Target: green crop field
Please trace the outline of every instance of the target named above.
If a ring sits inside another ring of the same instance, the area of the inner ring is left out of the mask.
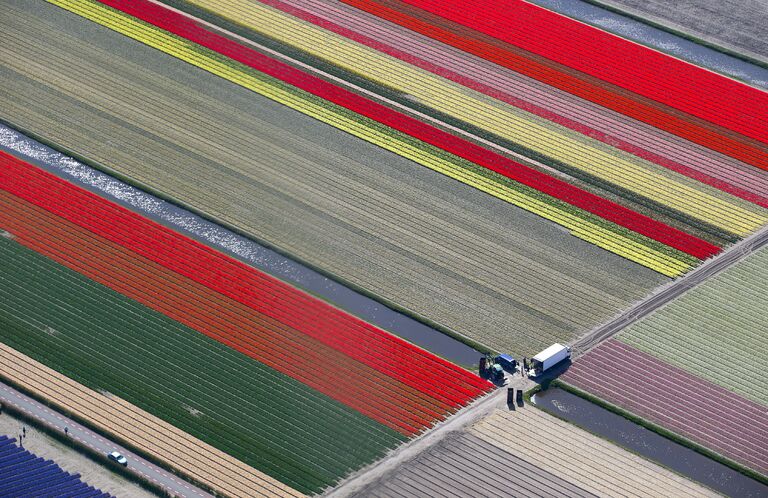
[[[768,301],[768,249],[764,248],[731,268],[693,289],[655,313],[620,334],[619,340],[755,401],[768,405]]]
[[[93,389],[109,392],[134,404],[301,491],[316,492],[352,470],[383,455],[385,451],[403,441],[405,437],[289,377],[278,372],[46,258],[8,239],[0,236],[0,341]]]

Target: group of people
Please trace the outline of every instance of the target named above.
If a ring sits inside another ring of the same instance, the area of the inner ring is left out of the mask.
[[[527,357],[523,357],[522,362],[521,370],[521,374],[525,379],[528,376],[529,364]]]

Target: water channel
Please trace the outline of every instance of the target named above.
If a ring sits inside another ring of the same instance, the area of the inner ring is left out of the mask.
[[[473,348],[445,334],[353,290],[277,252],[173,204],[165,201],[60,153],[22,134],[13,128],[0,124],[0,149],[12,154],[141,214],[161,224],[217,249],[250,265],[324,299],[340,308],[457,364],[474,368],[482,354]]]
[[[738,497],[768,497],[768,486],[699,453],[662,436],[602,407],[562,389],[551,388],[534,395],[532,400],[536,406],[644,457],[649,459],[727,496]]]

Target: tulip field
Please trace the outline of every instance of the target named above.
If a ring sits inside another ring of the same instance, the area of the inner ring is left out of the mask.
[[[613,152],[613,148],[587,137],[568,132],[511,105],[493,103],[481,92],[469,90],[457,83],[446,82],[442,77],[361,44],[352,43],[344,37],[314,26],[268,6],[252,2],[226,0],[218,2],[203,1],[196,3],[212,8],[265,35],[291,45],[326,62],[363,76],[381,85],[416,98],[418,102],[443,115],[448,115],[464,123],[511,142],[521,149],[563,164],[667,207],[728,232],[744,235],[766,222],[763,209],[752,209],[749,203],[724,195],[715,188],[697,184],[656,164]]]
[[[370,83],[416,100],[423,111],[450,118],[452,123],[463,126],[526,155],[582,178],[622,198],[635,208],[655,211],[660,219],[700,235],[707,233],[726,242],[749,233],[765,222],[765,198],[753,191],[754,185],[743,189],[742,179],[729,172],[738,167],[751,175],[756,166],[765,165],[765,148],[744,137],[740,149],[755,149],[746,163],[716,155],[708,161],[722,166],[703,166],[692,157],[705,151],[699,146],[714,147],[728,140],[730,133],[723,131],[725,137],[695,141],[713,130],[698,124],[660,125],[665,133],[655,133],[679,150],[662,150],[657,137],[652,145],[639,133],[628,134],[628,123],[622,124],[613,116],[614,125],[583,115],[581,124],[560,115],[562,109],[542,109],[541,104],[502,94],[506,84],[472,81],[475,72],[460,74],[444,67],[445,55],[422,61],[425,42],[416,47],[411,33],[399,39],[408,46],[393,45],[392,27],[378,28],[369,17],[366,25],[360,12],[329,2],[245,2],[241,0],[183,2],[220,15],[272,40],[277,40],[336,69],[364,78]],[[729,80],[686,66],[685,70],[712,82],[714,92],[735,92],[758,103],[762,94],[740,84],[733,90],[726,90]],[[250,65],[252,61],[233,48],[205,41],[204,45]],[[522,70],[515,77],[528,76],[526,93],[543,95],[530,73]],[[686,105],[688,97],[680,95],[678,108],[692,114],[692,121],[698,123],[694,104]],[[393,10],[380,5],[375,10],[372,2],[348,2],[356,6],[369,8],[379,15]],[[198,39],[188,30],[181,33],[178,18],[171,30],[190,39]],[[686,148],[670,134],[683,134],[694,141]],[[127,7],[128,11],[152,23],[152,14]],[[367,114],[352,102],[329,99],[362,114]],[[403,15],[392,17],[405,27],[424,26],[426,21],[412,25],[405,22]],[[655,62],[659,59],[643,47],[638,55]],[[682,71],[671,58],[664,56],[658,62]],[[741,159],[735,147],[718,152]],[[643,115],[639,127],[657,123]],[[403,2],[379,2],[383,4],[398,4],[403,12],[410,10]],[[635,45],[622,46],[622,50],[639,50]],[[560,53],[547,54],[559,61]],[[763,174],[759,181],[765,188],[765,178]],[[743,101],[731,101],[737,108]],[[310,92],[322,96],[314,87]],[[709,100],[702,106],[712,106]]]
[[[269,245],[337,279],[494,349],[528,356],[554,342],[564,342],[603,321],[668,278],[663,274],[684,271],[698,259],[555,197],[336,105],[331,113],[319,99],[242,64],[234,74],[248,89],[47,3],[19,0],[0,6],[0,12],[24,18],[26,23],[10,26],[0,50],[4,55],[1,70],[8,92],[0,95],[0,107],[14,124],[95,162],[127,181]],[[345,124],[346,132],[287,107],[283,102],[311,110],[314,116]],[[603,246],[665,271],[660,273],[605,250]],[[220,63],[213,52],[197,48],[206,64]],[[586,202],[595,197],[560,184],[566,194],[581,195]],[[161,46],[176,39],[155,28]],[[548,177],[532,170],[531,178],[547,186]],[[281,104],[258,94],[253,88],[267,92]],[[356,138],[357,134],[375,139],[376,144]]]
[[[493,383],[444,358],[479,359],[483,353],[529,357],[557,342],[581,352],[559,377],[566,387],[648,426],[756,479],[768,476],[768,248],[746,256],[768,229],[768,91],[704,68],[609,32],[522,0],[0,0],[0,380],[217,496],[303,497],[337,491],[340,495],[441,496],[520,493],[571,496],[709,496],[710,490],[648,460],[532,407],[499,409]],[[667,303],[626,328],[625,317]],[[515,390],[533,381],[512,377]]]
[[[43,10],[34,8],[37,0],[17,0],[5,8],[10,16],[25,16],[3,46],[6,76],[14,97],[2,103],[9,121],[72,150],[128,180],[263,241],[392,306],[489,347],[524,356],[555,342],[567,342],[606,320],[668,278],[678,277],[768,222],[768,148],[739,115],[758,117],[765,97],[742,84],[613,37],[605,43],[663,71],[700,79],[705,88],[694,95],[660,76],[669,96],[632,83],[628,66],[616,77],[582,66],[553,42],[543,47],[526,38],[494,32],[484,24],[471,27],[452,8],[437,16],[427,3],[387,1],[265,0],[172,1],[177,11],[147,0],[51,0]],[[588,51],[609,34],[586,27],[573,30]],[[523,210],[541,219],[535,230],[510,230],[508,220],[518,220]],[[556,14],[513,3],[511,16],[520,9],[541,25]],[[239,38],[224,35],[187,16],[187,12],[232,30]],[[282,106],[279,116],[260,117],[265,98]],[[306,135],[297,113],[327,126]],[[408,172],[392,183],[393,170],[423,166],[431,176]],[[529,33],[532,27],[508,22],[510,33]],[[550,236],[555,224],[574,239]],[[365,141],[351,153],[349,135]],[[725,109],[722,119],[712,116],[716,104]],[[323,151],[303,156],[297,150]]]
[[[0,461],[0,493],[4,496],[30,496],[51,490],[72,498],[114,498],[113,496],[81,481],[79,474],[71,474],[63,470],[56,462],[38,457],[21,446],[16,445],[16,439],[0,434],[0,453],[2,457]]]
[[[151,3],[112,1],[76,2],[53,0],[53,3],[354,134],[414,159],[413,149],[382,138],[394,129],[643,236],[639,247],[628,246],[623,233],[583,234],[583,230],[572,230],[580,237],[671,276],[679,275],[696,263],[686,258],[704,259],[717,253],[720,247],[749,234],[768,221],[765,196],[767,147],[759,132],[750,134],[741,118],[733,118],[746,102],[762,103],[762,93],[644,49],[611,39],[611,43],[670,71],[687,71],[713,86],[698,99],[672,84],[669,98],[653,106],[646,101],[658,91],[632,85],[630,76],[611,78],[598,90],[594,88],[601,71],[586,71],[565,54],[533,45],[508,51],[539,50],[532,59],[550,58],[549,66],[568,64],[575,66],[561,72],[572,77],[575,70],[584,70],[583,84],[592,87],[592,94],[575,94],[587,114],[594,102],[622,113],[609,115],[610,122],[584,114],[578,121],[560,114],[563,108],[542,108],[543,83],[559,87],[552,78],[516,66],[518,84],[526,84],[532,101],[502,94],[500,82],[478,82],[438,64],[438,60],[414,59],[409,51],[417,47],[393,47],[388,31],[358,33],[354,28],[362,23],[359,11],[334,9],[320,1],[298,5],[276,0],[262,3],[231,0],[180,3],[221,16],[318,63],[320,67],[360,78],[364,87],[344,88],[282,63],[238,42],[209,32],[183,15]],[[251,68],[309,93],[289,96],[246,76]],[[572,184],[497,154],[499,147],[572,177]],[[721,103],[735,108],[728,118],[713,118],[714,94],[741,96]],[[473,174],[458,176],[444,165],[436,167],[421,154],[414,160],[476,186]],[[418,103],[415,109],[431,118],[419,120],[400,112],[404,99]],[[431,126],[429,119],[445,120],[464,135],[453,135]],[[468,132],[496,145],[493,151],[463,140]],[[362,1],[360,7],[382,16],[393,8]],[[386,128],[351,116],[339,119],[339,107],[378,122]],[[424,19],[410,24],[393,14],[390,19],[405,27],[429,25]],[[574,223],[563,216],[549,217],[571,229]],[[637,133],[629,130],[627,117],[639,121]],[[372,92],[388,99],[383,102],[364,98]],[[597,94],[611,93],[610,105]],[[704,167],[696,156],[709,155]],[[680,112],[691,114],[688,122],[680,117]],[[710,118],[714,124],[703,124],[700,120]],[[527,208],[519,198],[511,202]],[[226,68],[220,54],[229,58]],[[514,78],[502,70],[501,77]],[[398,104],[397,111],[385,104]],[[487,186],[479,187],[498,196]],[[732,121],[732,130],[724,129]]]
[[[678,275],[691,266],[697,257],[701,258],[713,255],[717,248],[711,244],[627,210],[611,202],[509,161],[505,161],[483,149],[466,143],[458,144],[452,137],[418,121],[392,111],[289,68],[223,38],[207,44],[214,46],[213,53],[190,46],[178,38],[93,2],[74,2],[60,1],[60,5],[157,48],[174,47],[172,54],[184,60],[325,121],[421,163],[427,162],[431,168],[482,186],[485,191],[499,192],[518,206],[526,207],[532,204],[537,213],[546,213],[545,217],[561,222],[581,238],[616,250],[620,254],[645,263],[665,274]],[[401,144],[390,139],[391,132],[367,121],[355,123],[359,118],[338,116],[339,110],[325,105],[319,106],[310,95],[288,95],[263,82],[254,81],[247,68],[256,69],[312,94],[329,99],[343,109],[350,110],[438,147],[438,151],[428,147],[426,153],[414,149],[424,148],[419,144]],[[180,16],[168,14],[160,7],[149,5],[125,5],[128,11],[149,19],[155,12],[175,34],[190,31],[202,38],[205,32]],[[537,194],[521,195],[483,179],[488,173],[478,175],[475,168],[456,167],[456,156],[459,163],[473,162],[519,182],[512,188],[519,191],[527,186],[545,194],[544,204],[529,199]],[[608,230],[604,229],[605,221],[588,215],[611,213],[627,213],[621,220],[613,214],[608,217]],[[242,64],[225,63],[216,54],[217,50],[223,50]],[[587,224],[563,212],[575,207],[581,218],[590,218]],[[439,157],[445,154],[440,149],[454,154],[447,163]],[[556,201],[568,197],[570,206],[566,207]],[[627,228],[637,233],[626,235]],[[493,164],[501,159],[501,167]]]
[[[4,153],[2,160],[0,226],[12,236],[3,239],[2,334],[3,343],[90,387],[115,394],[302,492],[315,492],[425,429],[490,388],[490,383],[280,282]]]
[[[421,496],[450,497],[458,495],[473,496],[481,489],[486,496],[509,494],[511,489],[516,496],[602,497],[645,496],[663,497],[672,496],[688,497],[719,496],[712,491],[647,460],[532,406],[513,410],[497,409],[463,431],[451,435],[423,454],[399,466],[395,471],[363,490],[361,495],[386,497]]]
[[[204,484],[217,492],[233,496],[302,497],[302,494],[177,428],[107,391],[97,392],[69,378],[39,362],[5,345],[0,343],[0,373],[2,377],[24,387],[26,391],[43,398],[58,409],[73,415],[95,427],[127,443],[135,446],[171,467],[182,475]]]
[[[566,382],[634,413],[764,475],[768,475],[768,410],[767,376],[764,368],[767,362],[766,295],[768,291],[768,250],[762,249],[729,269],[694,288],[653,314],[624,330],[618,336],[585,355],[562,378]]]

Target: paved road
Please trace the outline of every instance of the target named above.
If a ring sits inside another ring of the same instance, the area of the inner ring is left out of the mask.
[[[128,460],[128,470],[140,474],[165,488],[168,492],[177,497],[208,498],[212,496],[153,464],[111,441],[107,440],[83,426],[50,409],[44,405],[23,394],[4,383],[0,382],[0,401],[5,405],[12,405],[50,428],[63,432],[64,427],[68,428],[69,436],[86,445],[104,455],[114,451],[122,453]]]
[[[631,324],[646,316],[687,291],[734,264],[768,244],[768,225],[747,238],[735,244],[689,273],[678,279],[671,282],[638,303],[609,322],[594,329],[573,344],[573,354],[574,358],[586,352]]]

